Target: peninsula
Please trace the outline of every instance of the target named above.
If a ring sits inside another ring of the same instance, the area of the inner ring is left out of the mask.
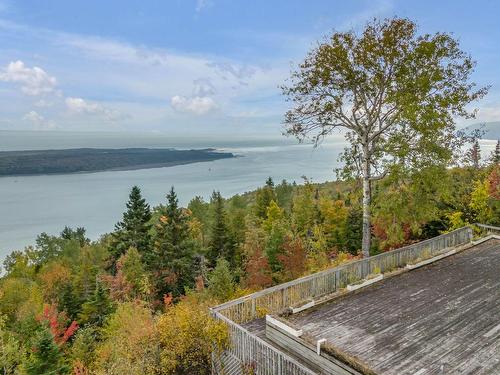
[[[77,149],[47,150],[0,151],[0,177],[9,176],[57,174],[119,170],[127,170],[166,167],[235,157],[232,153],[220,152],[214,149],[196,149],[188,150],[166,149],[134,148],[114,149],[81,148]]]

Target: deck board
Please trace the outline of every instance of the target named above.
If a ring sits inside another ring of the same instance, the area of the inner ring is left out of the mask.
[[[382,374],[430,374],[500,374],[500,273],[500,240],[493,239],[424,267],[392,277],[330,302],[289,317],[290,321],[299,326],[306,332],[316,338],[325,338],[343,351],[359,358],[376,372]],[[262,322],[255,322],[252,331],[261,331]]]

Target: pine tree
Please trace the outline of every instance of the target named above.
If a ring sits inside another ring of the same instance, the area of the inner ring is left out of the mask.
[[[60,234],[60,238],[67,240],[77,240],[81,247],[85,245],[90,243],[90,240],[85,236],[86,232],[85,228],[81,227],[77,227],[75,231],[71,228],[67,226],[66,225]]]
[[[473,144],[471,149],[469,151],[467,157],[468,155],[469,162],[472,167],[478,169],[480,166],[481,155],[480,146],[478,140],[475,140]]]
[[[195,268],[195,257],[196,243],[190,236],[188,222],[188,217],[185,211],[179,207],[176,193],[175,192],[173,186],[167,196],[167,205],[156,226],[156,235],[154,239],[152,260],[148,262],[148,267],[155,277],[157,289],[158,297],[161,298],[168,293],[178,296],[184,293],[186,287],[193,288],[196,275]]]
[[[265,249],[265,254],[268,259],[269,265],[274,274],[282,270],[282,264],[279,262],[278,257],[282,252],[282,248],[286,233],[290,226],[284,214],[284,212],[273,199],[268,206],[266,218],[262,223],[262,227],[267,235]]]
[[[97,280],[95,289],[93,297],[88,301],[83,304],[79,316],[79,321],[85,324],[94,324],[98,326],[102,326],[106,317],[113,312],[114,308],[112,302],[109,297],[107,291],[99,280]]]
[[[224,202],[220,192],[216,192],[214,191],[212,195],[211,202],[213,209],[213,221],[211,229],[211,234],[209,244],[209,250],[207,255],[209,267],[215,267],[218,258],[221,257],[227,260],[229,264],[234,265],[234,245],[231,239],[227,225],[227,220],[224,208]]]
[[[53,336],[48,329],[44,327],[45,328],[40,329],[33,341],[33,350],[24,366],[27,374],[31,375],[46,374],[62,374],[68,372],[69,368],[63,361],[63,354],[55,342]]]
[[[262,219],[265,219],[267,214],[267,209],[272,200],[277,201],[277,200],[274,188],[274,182],[270,176],[266,181],[266,183],[264,187],[258,189],[256,193],[255,212],[256,216]]]
[[[223,258],[219,258],[214,269],[210,274],[208,284],[208,289],[211,295],[220,300],[223,301],[229,300],[233,295],[235,290],[235,284],[233,275],[231,274],[229,262]]]
[[[127,209],[124,213],[122,221],[118,222],[115,227],[115,233],[113,233],[112,250],[115,261],[130,248],[133,247],[143,254],[148,252],[150,248],[150,232],[151,226],[150,222],[151,216],[151,212],[150,207],[142,196],[139,187],[134,186],[131,191],[128,201],[126,205]]]
[[[346,223],[345,234],[346,232],[346,248],[350,253],[355,254],[361,249],[362,235],[362,210],[358,207],[352,207],[349,211],[347,216]]]
[[[76,319],[80,311],[81,306],[81,302],[75,294],[74,289],[72,284],[68,282],[62,287],[61,295],[59,300],[59,304],[60,308],[66,312],[69,318],[73,320]]]

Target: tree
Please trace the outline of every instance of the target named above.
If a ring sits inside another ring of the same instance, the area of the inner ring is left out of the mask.
[[[142,263],[140,253],[134,248],[130,248],[125,254],[120,257],[116,263],[116,271],[115,275],[105,275],[101,277],[107,284],[110,291],[110,295],[113,300],[122,302],[129,301],[142,297],[144,300],[148,300],[148,296],[143,294],[143,285],[145,281],[148,282],[149,278]]]
[[[211,355],[220,355],[229,345],[229,333],[226,324],[212,318],[209,313],[209,307],[214,305],[214,301],[200,299],[198,295],[192,294],[183,298],[178,304],[168,307],[165,314],[161,315],[158,321],[158,327],[161,349],[161,364],[162,374],[182,375],[192,374],[207,375],[211,374]]]
[[[154,239],[153,254],[152,260],[148,265],[150,270],[155,277],[158,296],[161,300],[167,293],[173,293],[176,297],[184,293],[186,287],[193,288],[195,277],[197,276],[194,268],[195,242],[190,236],[187,212],[178,206],[178,200],[173,186],[167,196],[167,205],[162,213],[156,226],[156,235]]]
[[[262,223],[262,227],[267,235],[265,245],[265,253],[272,271],[277,274],[281,270],[282,266],[278,259],[279,254],[281,254],[283,245],[287,231],[288,231],[290,226],[284,215],[283,211],[273,199],[270,203],[267,209],[267,217]]]
[[[211,268],[215,267],[218,258],[222,257],[227,260],[230,264],[234,265],[234,246],[227,225],[227,220],[224,208],[224,202],[220,192],[216,192],[214,191],[212,195],[211,202],[213,209],[213,217],[209,243],[208,258],[208,264]]]
[[[69,372],[69,366],[64,363],[63,353],[55,342],[53,336],[47,328],[43,327],[37,333],[33,340],[32,350],[24,366],[27,375],[50,374],[63,374]]]
[[[303,275],[306,269],[307,260],[306,255],[306,250],[302,240],[299,237],[295,238],[291,238],[290,236],[286,236],[283,245],[283,253],[277,256],[282,265],[282,277],[283,281],[287,281],[295,279]]]
[[[207,230],[209,227],[209,211],[210,207],[209,203],[205,202],[203,198],[199,196],[195,196],[189,203],[187,208],[191,212],[192,216],[191,222],[198,224],[201,246],[203,247],[207,246],[206,245]]]
[[[246,234],[245,242],[243,246],[246,257],[245,268],[245,276],[243,283],[246,287],[258,289],[264,288],[272,285],[272,271],[267,257],[264,253],[263,245],[265,236],[259,228],[250,228]]]
[[[0,315],[0,372],[4,375],[11,375],[19,373],[18,367],[25,359],[25,353],[20,343],[11,332],[6,329],[5,325],[7,318],[6,316]]]
[[[500,140],[498,140],[494,151],[492,152],[491,157],[491,163],[494,165],[499,165],[500,163]]]
[[[286,132],[301,139],[311,136],[317,145],[326,136],[343,127],[350,145],[343,153],[342,159],[346,164],[343,175],[361,177],[363,188],[363,233],[362,248],[364,256],[368,256],[371,242],[371,182],[391,172],[392,166],[403,166],[408,172],[423,165],[449,162],[461,143],[455,132],[455,117],[472,118],[474,113],[467,110],[469,104],[485,95],[488,88],[477,88],[468,80],[476,65],[469,55],[460,50],[458,42],[446,33],[427,34],[418,36],[416,24],[408,19],[393,18],[382,21],[375,20],[367,24],[360,36],[353,31],[334,33],[329,39],[312,50],[296,72],[292,73],[290,85],[283,87],[283,92],[294,105],[285,115]]]
[[[128,302],[119,305],[115,311],[106,322],[102,330],[102,341],[96,349],[96,361],[97,373],[113,375],[129,374],[133,375],[150,374],[160,374],[160,350],[155,321],[151,310],[137,302]]]
[[[274,189],[274,182],[270,176],[266,181],[266,183],[264,187],[258,189],[256,193],[255,204],[255,213],[257,217],[264,219],[267,213],[267,209],[272,200],[276,201],[276,197]]]
[[[112,250],[115,261],[131,247],[136,248],[139,252],[143,254],[148,252],[150,247],[151,213],[150,207],[142,196],[140,188],[135,185],[130,192],[129,199],[126,205],[127,210],[123,214],[123,219],[115,225],[115,232],[113,233]]]
[[[282,207],[286,209],[290,209],[291,204],[292,200],[291,198],[294,191],[294,185],[290,184],[284,179],[283,179],[281,183],[275,186],[276,200],[280,207]]]
[[[299,189],[293,198],[292,217],[293,222],[297,230],[303,235],[311,235],[313,226],[321,221],[321,213],[319,207],[319,193],[312,183],[305,179],[305,185]]]
[[[229,262],[223,258],[219,258],[217,261],[216,266],[209,276],[208,285],[208,289],[211,295],[218,300],[223,301],[229,300],[233,296],[235,291],[235,287],[234,278],[232,274],[231,274]]]
[[[346,236],[346,250],[355,256],[361,248],[362,238],[362,210],[357,206],[351,208],[348,212],[346,220],[346,226],[345,230]]]
[[[65,226],[60,235],[61,238],[67,240],[77,240],[81,247],[85,245],[90,243],[90,241],[86,236],[86,232],[85,228],[81,227],[77,227],[75,231],[71,227]]]
[[[469,151],[467,155],[467,157],[468,161],[473,168],[478,169],[480,166],[481,155],[480,146],[478,140],[474,140],[472,147]]]
[[[68,318],[64,312],[61,313],[57,311],[56,305],[45,305],[42,313],[37,318],[38,321],[42,323],[49,328],[55,342],[59,346],[64,345],[73,335],[78,329],[78,325],[76,321],[72,321],[67,327],[68,322]]]
[[[98,326],[102,326],[106,318],[109,314],[113,312],[114,308],[112,303],[109,298],[108,293],[100,281],[96,280],[96,286],[93,297],[88,301],[83,304],[79,316],[79,321],[83,324],[94,324]]]
[[[486,178],[484,181],[474,181],[474,188],[471,194],[469,206],[475,214],[475,221],[482,223],[489,223],[493,217],[491,208],[488,203],[489,203],[490,186],[489,182]]]

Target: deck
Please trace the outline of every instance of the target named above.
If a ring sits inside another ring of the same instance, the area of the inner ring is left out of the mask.
[[[291,322],[317,339],[326,338],[328,342],[351,356],[358,358],[377,373],[398,375],[411,374],[500,374],[500,240],[492,239],[426,266],[389,278],[353,293],[287,318]],[[262,321],[255,321],[245,326],[262,337]]]

